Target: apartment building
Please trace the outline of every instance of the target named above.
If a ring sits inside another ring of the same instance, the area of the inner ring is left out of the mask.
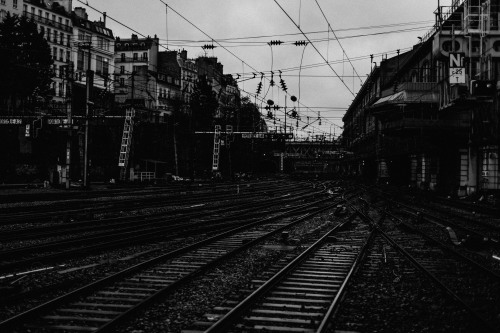
[[[156,109],[158,104],[156,88],[157,84],[158,58],[159,40],[156,36],[152,37],[140,38],[133,33],[130,39],[125,39],[117,37],[115,40],[115,55],[114,86],[116,95],[115,100],[119,103],[133,102],[135,105],[139,105],[151,109]]]
[[[72,54],[74,74],[74,97],[77,101],[81,100],[77,105],[84,109],[85,104],[84,100],[86,92],[87,69],[91,69],[92,73],[91,83],[92,81],[91,99],[98,100],[104,93],[112,94],[114,89],[113,75],[114,69],[114,38],[112,30],[106,27],[106,13],[100,21],[90,21],[85,9],[81,7],[76,7],[73,12],[72,16],[73,28],[73,45]]]
[[[53,67],[55,77],[53,78],[52,89],[53,96],[51,108],[54,112],[66,113],[69,101],[70,82],[67,75],[71,60],[72,36],[72,23],[71,18],[72,0],[54,1],[24,0],[23,7],[23,14],[36,22],[40,32],[44,34],[45,38],[49,44],[54,62]]]

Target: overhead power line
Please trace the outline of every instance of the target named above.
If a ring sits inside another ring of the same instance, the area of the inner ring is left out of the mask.
[[[344,55],[345,55],[358,78],[359,78],[361,84],[362,84],[362,80],[351,61],[345,50],[336,34],[331,25],[329,21],[319,3],[318,0],[315,0],[315,1],[323,16],[327,23],[329,28],[332,32],[339,45],[342,50]]]
[[[279,1],[275,0],[274,1],[280,8],[285,14],[302,33],[307,40],[308,40],[311,45],[316,51],[335,74],[343,84],[350,93],[354,96],[355,96],[355,94],[348,86],[345,82],[338,74],[335,70],[328,62],[314,44],[298,25],[295,22],[286,11],[278,2]]]

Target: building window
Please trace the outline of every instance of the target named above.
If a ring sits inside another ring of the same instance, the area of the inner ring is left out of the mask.
[[[84,70],[86,65],[85,59],[85,55],[84,50],[80,50],[78,51],[77,64],[77,69],[80,70]]]
[[[58,31],[56,30],[54,30],[53,38],[53,42],[56,43],[57,43],[58,35]]]
[[[125,53],[121,53],[121,61],[124,62],[126,58],[125,55]]]
[[[64,74],[64,66],[62,65],[60,66],[59,67],[59,78],[63,78]]]
[[[63,49],[59,49],[59,60],[62,62],[64,62],[64,53]]]
[[[53,50],[52,55],[54,60],[57,60],[57,48],[55,47],[53,47],[52,52]]]
[[[97,40],[97,47],[103,50],[109,50],[110,43],[109,40],[107,40],[101,37],[98,37]]]
[[[38,10],[38,15],[41,19],[42,15],[42,10]]]
[[[125,85],[125,79],[124,78],[120,78],[120,82],[119,80],[120,84],[120,87],[124,87]]]
[[[63,45],[64,45],[64,34],[62,33],[60,33],[60,44]]]
[[[18,5],[18,0],[13,0],[13,8],[16,9],[17,9]]]
[[[70,62],[71,58],[70,59],[71,55],[70,51],[66,51],[66,62]]]
[[[142,60],[146,60],[147,62],[148,58],[148,53],[147,52],[143,52],[142,56]]]
[[[138,60],[138,53],[133,53],[133,60]]]
[[[49,28],[47,28],[47,38],[46,38],[49,42],[51,39],[51,29]]]
[[[59,82],[59,90],[58,88],[59,92],[58,95],[59,97],[63,97],[64,95],[64,89],[62,81],[60,84]]]
[[[120,74],[124,74],[125,72],[125,66],[120,66]]]
[[[67,37],[67,45],[68,47],[71,46],[71,35],[68,34]]]
[[[103,73],[103,57],[98,55],[96,57],[96,73],[100,75],[101,74]]]

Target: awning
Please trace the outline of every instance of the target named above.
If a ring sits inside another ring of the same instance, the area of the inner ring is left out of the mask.
[[[438,103],[439,101],[438,95],[436,92],[428,91],[403,91],[381,98],[370,107],[376,107],[391,104],[400,104],[423,103]]]

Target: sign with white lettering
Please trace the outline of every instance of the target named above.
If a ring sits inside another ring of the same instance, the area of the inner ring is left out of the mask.
[[[18,125],[22,124],[22,119],[14,118],[6,119],[5,117],[4,119],[0,119],[0,125]]]
[[[463,68],[464,66],[464,60],[465,54],[463,53],[450,53],[449,56],[449,67],[452,68]]]

